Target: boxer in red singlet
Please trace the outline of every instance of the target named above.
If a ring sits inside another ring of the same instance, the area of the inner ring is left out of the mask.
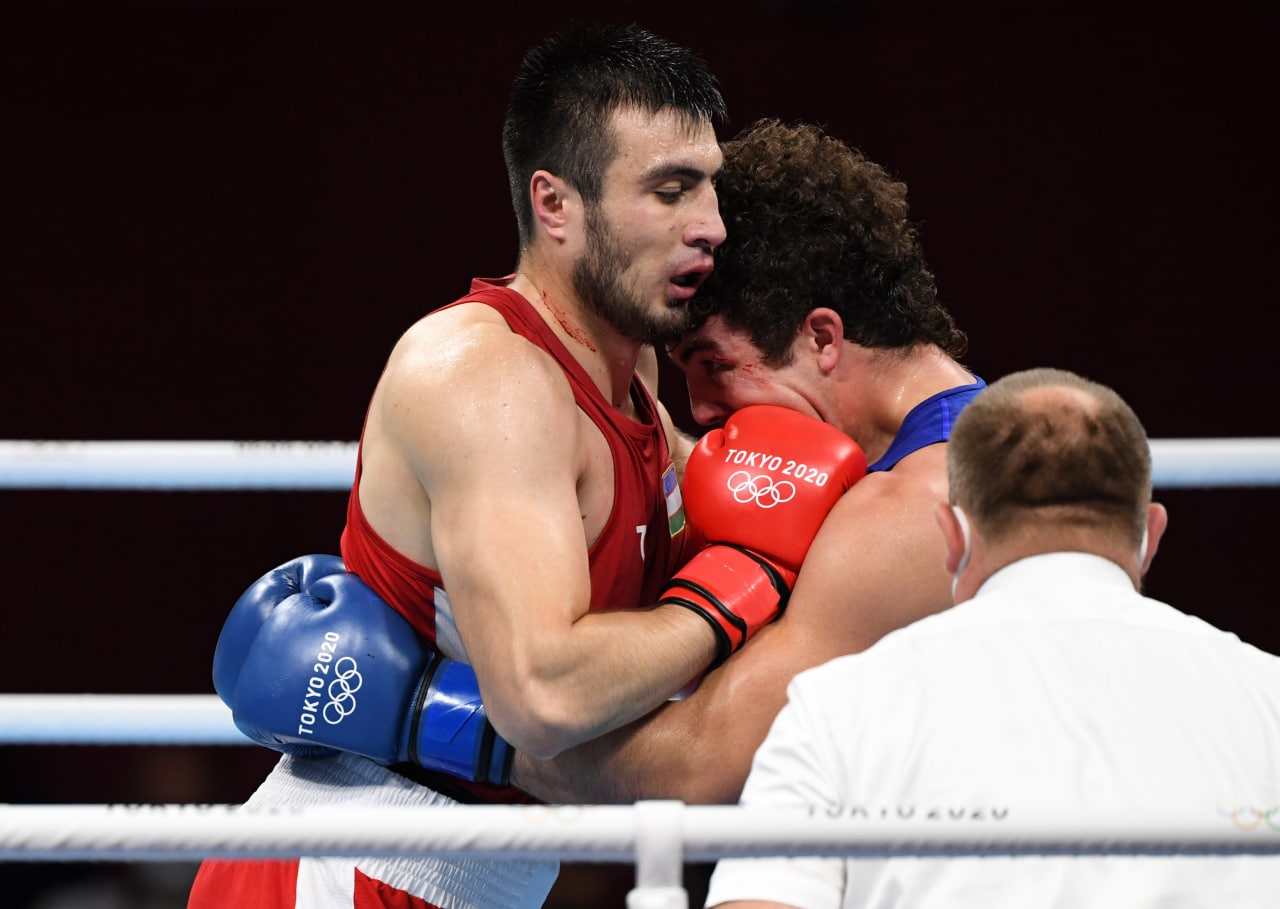
[[[353,573],[399,611],[393,620],[412,627],[383,657],[425,643],[437,666],[458,659],[474,666],[488,719],[510,746],[545,758],[639,718],[733,652],[781,611],[799,561],[782,571],[744,547],[755,541],[721,538],[681,569],[686,586],[674,595],[663,585],[686,556],[675,469],[689,450],[654,395],[658,369],[652,346],[678,338],[688,327],[687,303],[712,269],[712,253],[725,237],[712,180],[723,162],[714,128],[726,115],[713,79],[693,54],[636,27],[576,26],[529,52],[515,81],[503,136],[521,244],[516,271],[503,281],[475,283],[469,296],[416,322],[396,344],[373,394],[361,437],[359,472],[342,547]],[[541,904],[555,877],[557,863],[423,859],[304,859],[300,862],[206,862],[192,887],[190,909],[349,909],[353,907],[533,907]],[[215,683],[244,728],[268,728],[281,710],[303,739],[318,715],[351,729],[390,707],[372,694],[387,663],[366,647],[347,653],[348,629],[326,632],[324,658],[301,654],[327,687],[312,701],[306,674],[297,676],[301,713],[290,701],[258,696],[257,681],[297,670],[289,661],[262,664],[253,654],[257,631],[233,622],[218,647],[239,653],[231,670],[215,661]],[[286,755],[248,803],[255,808],[327,804],[432,805],[458,798],[512,798],[512,794],[481,786],[444,792],[387,766],[400,752],[397,744],[386,754]],[[300,642],[349,603],[312,598],[303,609],[262,612],[264,639]],[[852,445],[848,483],[866,465]],[[813,533],[831,501],[810,508]]]

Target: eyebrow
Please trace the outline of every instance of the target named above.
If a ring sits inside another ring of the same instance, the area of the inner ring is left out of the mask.
[[[704,170],[694,166],[669,163],[661,163],[643,173],[644,181],[659,181],[677,177],[684,177],[696,183],[708,179],[712,179],[722,171],[723,167],[719,168],[713,173],[709,174]]]
[[[720,345],[715,341],[703,338],[694,338],[686,342],[681,340],[667,350],[669,356],[681,365],[686,365],[692,357],[700,353],[709,352],[713,354],[718,354],[722,351]],[[679,348],[678,354],[675,348]]]

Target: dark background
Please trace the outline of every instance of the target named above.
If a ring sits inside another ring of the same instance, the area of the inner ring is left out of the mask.
[[[1112,385],[1134,405],[1153,438],[1280,436],[1275,409],[1275,289],[1277,18],[1273,5],[975,0],[811,0],[684,4],[655,0],[501,6],[298,2],[55,2],[6,9],[0,29],[4,165],[0,436],[14,439],[355,440],[368,396],[395,337],[421,314],[462,294],[473,275],[499,276],[513,267],[516,243],[498,140],[507,87],[523,50],[575,16],[637,21],[700,51],[718,76],[734,117],[725,137],[762,116],[818,121],[904,179],[943,297],[972,339],[967,364],[989,380],[1025,366],[1059,365]],[[211,693],[210,654],[229,604],[261,572],[298,553],[336,550],[346,502],[343,493],[1,492],[6,586],[4,692]],[[1147,590],[1280,653],[1272,580],[1277,489],[1160,490],[1173,519]],[[0,749],[1,800],[19,802],[239,801],[253,789],[272,757],[254,749],[64,748]],[[73,879],[79,866],[0,866],[5,888],[24,906],[48,878]],[[691,429],[678,376],[667,374],[663,398]],[[577,905],[567,883],[555,906]]]

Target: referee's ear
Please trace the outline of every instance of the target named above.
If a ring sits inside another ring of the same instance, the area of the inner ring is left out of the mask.
[[[935,519],[942,533],[946,547],[944,566],[949,575],[955,575],[966,567],[970,548],[969,533],[963,513],[960,509],[945,502],[939,502],[935,508]]]
[[[1158,549],[1160,541],[1168,525],[1168,515],[1166,507],[1160,503],[1152,502],[1148,507],[1147,527],[1144,539],[1146,546],[1139,554],[1138,574],[1141,578],[1147,573]]]

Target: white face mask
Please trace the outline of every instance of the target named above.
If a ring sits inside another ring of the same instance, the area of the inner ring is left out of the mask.
[[[967,567],[971,553],[971,531],[967,517],[963,510],[957,505],[950,505],[960,527],[963,536],[964,546],[962,554],[953,575],[952,586],[952,599],[954,599],[960,573]]]
[[[1146,559],[1149,541],[1149,533],[1148,528],[1144,527],[1140,544],[1138,557],[1139,567],[1139,572],[1141,572]]]

